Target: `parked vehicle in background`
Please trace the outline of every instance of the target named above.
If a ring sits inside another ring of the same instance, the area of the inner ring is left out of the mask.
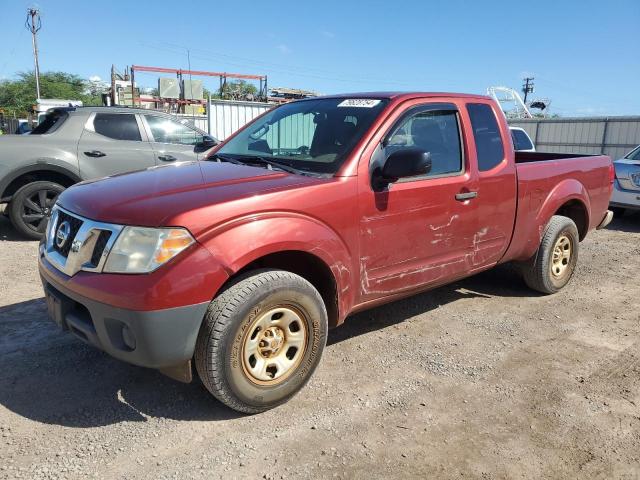
[[[526,152],[536,152],[535,146],[528,134],[523,128],[510,126],[509,128],[511,135],[515,151]]]
[[[624,158],[614,161],[615,173],[615,177],[614,188],[610,204],[615,210],[616,214],[623,215],[628,210],[640,210],[640,146],[638,146],[624,157]]]
[[[18,123],[18,127],[14,133],[20,135],[22,135],[30,133],[32,129],[32,127],[30,123],[27,119],[19,119]]]
[[[497,104],[488,97],[462,94],[382,94],[309,98],[279,106],[250,123],[212,152],[208,160],[158,168],[76,185],[60,195],[40,250],[39,267],[51,319],[74,335],[124,361],[153,368],[185,382],[192,379],[192,359],[207,390],[236,411],[255,413],[284,403],[306,384],[319,362],[330,328],[341,324],[349,314],[457,280],[505,262],[517,262],[529,287],[546,294],[557,292],[570,281],[577,263],[579,244],[591,229],[604,227],[613,217],[607,209],[614,179],[610,157],[512,151],[507,123]],[[296,135],[281,135],[294,123]]]
[[[141,169],[172,162],[189,161],[203,158],[211,148],[217,144],[216,140],[197,128],[167,114],[141,109],[102,107],[64,107],[51,109],[29,135],[5,135],[0,140],[0,203],[8,204],[5,210],[17,230],[24,236],[35,239],[42,238],[52,207],[60,193],[66,188],[80,181]]]
[[[48,111],[54,108],[74,108],[83,107],[83,103],[81,100],[63,99],[47,99],[41,98],[36,100],[35,111],[36,119],[36,123],[41,123],[44,119]]]

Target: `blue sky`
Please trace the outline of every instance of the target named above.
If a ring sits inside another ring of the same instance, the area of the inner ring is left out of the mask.
[[[552,98],[552,110],[563,116],[640,114],[640,0],[578,1],[421,1],[417,0],[356,2],[347,0],[246,2],[177,1],[141,1],[0,0],[0,26],[4,44],[0,53],[0,78],[10,78],[18,71],[32,69],[31,41],[23,25],[28,6],[36,5],[41,10],[43,27],[40,33],[41,71],[61,70],[87,77],[97,75],[106,80],[112,63],[121,68],[131,64],[186,68],[189,48],[192,69],[269,75],[269,85],[308,89],[324,93],[383,90],[454,91],[483,93],[489,85],[505,85],[520,89],[524,73],[535,75],[536,96]],[[144,86],[156,86],[157,77],[146,73],[136,78]],[[217,79],[204,82],[213,89],[217,84]]]

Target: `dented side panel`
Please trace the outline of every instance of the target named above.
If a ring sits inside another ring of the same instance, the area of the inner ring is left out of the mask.
[[[464,173],[450,176],[418,179],[393,184],[386,191],[373,192],[369,171],[370,160],[381,140],[392,125],[407,111],[416,106],[432,103],[423,99],[405,102],[388,117],[363,153],[358,169],[358,201],[360,216],[360,266],[359,303],[365,303],[400,292],[442,283],[480,269],[486,264],[484,249],[487,230],[480,226],[476,199],[461,201],[456,199],[456,194],[478,191],[478,177],[472,145],[468,142],[470,126],[464,111],[464,103],[460,98],[437,98],[438,103],[453,103],[459,110],[464,158]]]

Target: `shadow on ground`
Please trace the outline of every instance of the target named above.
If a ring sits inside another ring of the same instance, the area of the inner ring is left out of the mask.
[[[633,213],[627,213],[621,216],[618,215],[614,217],[613,221],[607,226],[607,229],[619,231],[623,232],[636,233],[640,233],[640,212],[635,212]]]
[[[0,241],[29,241],[21,236],[19,234],[14,228],[11,223],[8,217],[4,214],[0,214]]]
[[[240,416],[213,398],[198,381],[188,385],[171,380],[155,371],[122,363],[95,349],[85,345],[70,334],[62,332],[46,318],[46,309],[43,299],[37,299],[0,308],[0,404],[19,415],[38,422],[81,428],[109,425],[125,421],[145,421],[150,417],[162,417],[179,420],[227,420]],[[528,297],[536,295],[526,288],[511,269],[503,267],[477,275],[472,278],[353,316],[341,327],[332,331],[329,338],[330,345],[402,322],[417,315],[462,298],[477,296],[507,296]]]
[[[108,425],[126,421],[145,421],[150,417],[162,417],[179,420],[224,420],[239,417],[237,413],[227,408],[212,397],[199,382],[187,385],[172,380],[153,370],[133,366],[116,360],[98,350],[86,345],[69,333],[60,331],[46,316],[46,307],[42,298],[0,308],[0,404],[19,415],[38,422],[81,428]]]
[[[348,318],[342,326],[331,331],[329,335],[328,345],[403,322],[418,315],[429,312],[441,306],[464,298],[500,296],[505,297],[536,297],[541,295],[526,286],[517,272],[511,265],[502,265],[469,278],[435,289],[356,314]]]

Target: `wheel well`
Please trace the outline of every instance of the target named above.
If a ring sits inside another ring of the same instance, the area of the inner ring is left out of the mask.
[[[559,215],[567,217],[573,220],[577,227],[580,241],[584,239],[588,230],[588,217],[586,208],[582,202],[578,200],[571,200],[560,207],[555,213],[555,215]]]
[[[22,174],[9,183],[5,189],[0,195],[0,198],[7,198],[12,196],[23,186],[36,181],[49,181],[57,183],[67,188],[78,182],[69,176],[63,173],[49,170],[37,170]]]
[[[308,281],[317,289],[324,301],[327,310],[328,318],[328,323],[330,328],[337,326],[339,317],[337,291],[335,279],[329,267],[320,259],[314,255],[300,251],[284,251],[267,255],[255,260],[240,270],[234,277],[239,274],[252,270],[260,268],[272,268],[284,270],[294,273],[304,278]]]

